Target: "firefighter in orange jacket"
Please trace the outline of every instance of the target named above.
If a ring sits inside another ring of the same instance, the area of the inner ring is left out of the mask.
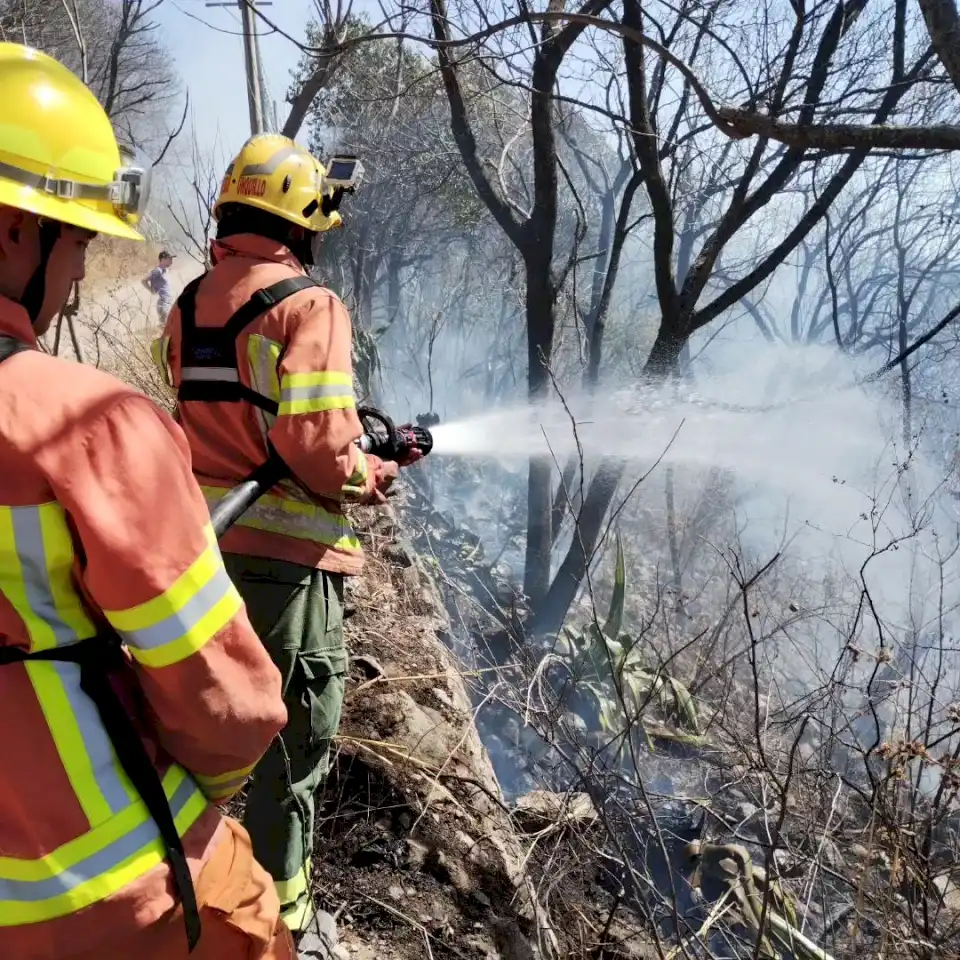
[[[122,156],[107,116],[90,91],[66,68],[41,52],[16,44],[0,43],[0,438],[0,729],[6,731],[0,766],[0,956],[14,960],[174,960],[178,958],[294,958],[271,878],[253,859],[248,835],[215,806],[237,791],[286,718],[279,675],[254,633],[213,538],[205,503],[191,472],[189,448],[176,424],[143,396],[107,374],[42,353],[37,343],[83,273],[86,246],[97,233],[142,240],[135,227],[147,198],[148,172]]]
[[[381,500],[398,467],[362,452],[355,442],[362,434],[353,392],[350,319],[340,299],[307,275],[322,233],[340,223],[337,192],[322,164],[292,140],[274,133],[251,137],[229,167],[213,211],[218,224],[211,271],[189,284],[172,310],[163,337],[154,344],[157,363],[178,394],[177,417],[191,445],[195,473],[211,507],[271,455],[282,457],[294,479],[282,482],[244,514],[222,540],[226,566],[244,599],[253,624],[283,674],[289,726],[256,768],[248,793],[244,819],[257,856],[274,878],[287,925],[300,937],[301,950],[316,940],[336,940],[331,917],[313,909],[310,886],[315,791],[327,772],[329,748],[339,723],[347,661],[343,635],[343,577],[361,571],[362,548],[344,513],[343,504]]]

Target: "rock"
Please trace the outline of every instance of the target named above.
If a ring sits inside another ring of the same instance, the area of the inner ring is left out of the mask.
[[[519,825],[526,829],[538,829],[549,823],[594,823],[599,815],[590,797],[585,793],[570,793],[564,794],[541,790],[537,790],[520,797],[512,814]]]
[[[516,602],[516,592],[513,586],[509,582],[497,580],[494,587],[494,597],[497,603],[500,607],[509,609]]]
[[[940,893],[945,907],[952,912],[960,911],[960,889],[949,876],[939,876],[934,879],[934,884]]]
[[[336,923],[333,917],[324,911],[318,909],[298,944],[298,960],[329,960],[338,944],[338,939]]]
[[[382,554],[385,560],[398,566],[404,568],[410,568],[415,564],[416,558],[416,554],[411,545],[405,541],[397,540],[387,545],[384,549]]]
[[[372,680],[387,676],[386,673],[380,662],[374,657],[369,655],[357,655],[350,658],[350,665],[358,667],[362,672],[366,680]]]
[[[457,830],[456,833],[456,838],[463,847],[470,850],[477,844],[473,837],[461,830]]]

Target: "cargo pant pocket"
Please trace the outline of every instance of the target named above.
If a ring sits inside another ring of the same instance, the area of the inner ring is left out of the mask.
[[[297,668],[302,706],[309,720],[306,747],[318,781],[328,772],[330,747],[339,727],[346,679],[347,659],[342,644],[335,648],[299,652],[297,656]]]
[[[343,577],[319,571],[312,586],[311,599],[314,605],[315,627],[303,648],[298,654],[298,667],[302,677],[304,700],[303,705],[309,712],[309,751],[316,765],[317,781],[322,780],[328,771],[330,747],[340,722],[348,662],[343,633]]]

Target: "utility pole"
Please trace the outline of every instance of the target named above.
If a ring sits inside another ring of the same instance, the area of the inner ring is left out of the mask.
[[[261,86],[258,53],[258,46],[256,40],[256,19],[254,11],[255,0],[238,0],[242,18],[245,61],[251,129],[251,136],[264,132],[261,95]]]
[[[264,132],[263,108],[261,92],[262,88],[258,50],[255,7],[257,0],[235,0],[240,11],[244,45],[244,58],[251,132],[251,136]],[[207,2],[206,7],[221,7],[234,6],[233,2]],[[272,6],[270,0],[259,0],[261,6]]]

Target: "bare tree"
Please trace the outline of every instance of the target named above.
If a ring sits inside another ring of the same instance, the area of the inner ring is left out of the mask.
[[[672,372],[689,337],[726,312],[768,279],[820,222],[869,155],[867,148],[813,168],[819,175],[811,202],[790,215],[790,226],[733,281],[724,283],[705,303],[724,255],[762,210],[810,170],[808,150],[794,147],[784,149],[762,139],[741,158],[726,143],[716,147],[697,191],[679,202],[669,189],[684,155],[670,144],[666,158],[660,156],[661,128],[657,106],[664,92],[663,71],[655,66],[651,79],[642,46],[629,37],[623,40],[635,155],[652,208],[655,279],[661,314],[660,328],[646,363],[647,375],[660,379]],[[890,118],[911,91],[920,92],[933,54],[931,47],[917,50],[908,64],[907,0],[898,0],[892,15],[862,20],[865,3],[855,0],[828,13],[821,9],[805,14],[798,9],[781,45],[751,75],[732,57],[730,99],[737,88],[750,102],[766,102],[772,116],[795,110],[801,123],[809,123],[819,111],[828,116],[871,111],[877,124]],[[569,608],[600,538],[608,509],[613,501],[623,467],[616,460],[599,466],[579,515],[578,532],[534,621],[538,629],[555,630]],[[697,64],[693,48],[718,57],[710,14],[719,19],[725,8],[719,3],[700,14],[692,28],[693,16],[683,8],[661,32],[675,37],[674,45],[689,44],[687,62]],[[865,45],[892,26],[895,39],[890,64],[866,53]],[[707,118],[689,109],[699,104],[681,99],[680,118],[670,131],[701,127]],[[645,28],[638,3],[624,0],[624,25],[640,33]],[[855,57],[856,71],[835,68],[835,57]],[[868,75],[877,92],[865,103],[861,85]]]
[[[76,72],[95,93],[119,132],[130,145],[161,148],[177,125],[168,123],[168,114],[180,95],[172,60],[159,36],[159,25],[153,16],[163,0],[61,0],[54,2],[39,0],[0,0],[0,37],[36,46],[55,57]]]
[[[554,260],[560,186],[560,175],[557,158],[556,114],[553,91],[563,59],[586,27],[580,24],[553,25],[545,22],[538,37],[530,36],[535,45],[530,72],[530,132],[532,147],[532,206],[520,214],[494,185],[477,150],[477,139],[473,130],[457,60],[441,45],[437,55],[450,106],[453,135],[473,185],[501,228],[520,253],[525,268],[528,393],[531,402],[545,398],[549,388],[548,369],[553,355],[557,300],[565,268],[558,270]],[[529,469],[527,537],[524,588],[533,605],[538,605],[546,595],[549,585],[552,530],[551,464],[548,459],[532,458]],[[430,0],[434,36],[440,43],[450,40],[451,30],[445,0]],[[609,8],[612,0],[589,0],[581,8],[582,14],[597,15]]]

